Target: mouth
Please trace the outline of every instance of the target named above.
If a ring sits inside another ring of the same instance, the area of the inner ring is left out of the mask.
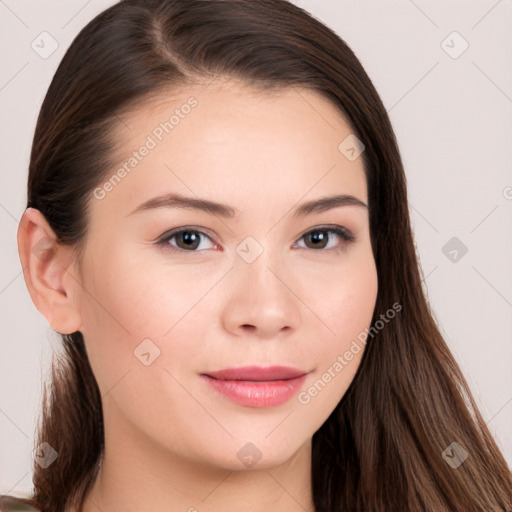
[[[202,378],[216,391],[224,397],[238,404],[253,407],[268,407],[280,405],[291,399],[301,388],[309,372],[290,367],[278,366],[267,367],[255,366],[247,366],[249,367],[231,368],[201,374]]]
[[[309,372],[291,367],[281,366],[270,366],[266,367],[260,366],[247,366],[245,367],[231,368],[205,373],[204,375],[220,380],[233,380],[256,381],[273,381],[294,379]]]

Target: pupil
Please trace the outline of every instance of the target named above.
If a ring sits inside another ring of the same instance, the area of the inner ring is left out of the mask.
[[[311,236],[313,240],[313,241],[316,245],[316,242],[320,241],[321,242],[326,238],[325,233],[326,232],[320,231],[315,231]]]
[[[183,239],[185,243],[185,244],[189,245],[194,243],[194,238],[197,238],[196,234],[192,232],[186,232],[183,232]]]

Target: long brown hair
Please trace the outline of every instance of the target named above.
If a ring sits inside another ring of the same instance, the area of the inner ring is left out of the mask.
[[[464,377],[446,345],[424,294],[410,223],[404,169],[389,117],[368,75],[348,45],[328,27],[291,2],[280,0],[123,0],[98,15],[78,34],[63,58],[48,89],[37,122],[30,160],[27,207],[40,209],[61,243],[82,247],[87,229],[87,209],[92,190],[108,176],[114,144],[111,134],[120,113],[160,91],[225,77],[234,78],[263,91],[291,87],[311,89],[325,96],[342,113],[366,148],[362,154],[368,190],[371,241],[378,274],[378,293],[372,324],[396,302],[402,306],[400,313],[369,341],[356,375],[344,397],[313,437],[312,486],[315,512],[354,511],[464,511],[508,511],[512,508],[511,473],[476,406]],[[34,499],[45,512],[62,512],[72,504],[80,511],[100,467],[104,446],[101,394],[90,366],[81,332],[62,336],[63,355],[54,361],[50,386],[44,393],[36,444],[47,442],[58,452],[58,457],[46,470],[34,463]],[[447,463],[442,454],[455,441],[470,454],[457,468]]]

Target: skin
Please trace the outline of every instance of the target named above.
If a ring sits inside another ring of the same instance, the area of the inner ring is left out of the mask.
[[[26,283],[34,304],[58,333],[83,333],[92,368],[102,394],[106,449],[101,471],[83,509],[87,512],[158,510],[209,511],[313,511],[311,479],[311,439],[349,387],[363,354],[363,349],[306,405],[294,397],[282,405],[260,408],[239,405],[220,395],[198,376],[203,372],[253,364],[293,366],[309,372],[301,391],[307,390],[348,349],[358,334],[370,325],[377,294],[377,274],[370,241],[368,208],[344,206],[294,219],[291,212],[302,202],[334,194],[350,194],[368,204],[362,157],[350,162],[337,147],[353,130],[329,100],[312,91],[291,89],[263,93],[233,81],[218,81],[207,88],[196,86],[156,97],[124,115],[115,133],[119,144],[111,176],[173,110],[194,96],[199,103],[129,174],[100,200],[93,196],[84,256],[79,260],[72,248],[59,245],[43,216],[35,209],[26,209],[20,223],[18,242]],[[198,211],[163,207],[129,215],[139,204],[168,191],[225,203],[239,210],[233,219]],[[154,243],[166,230],[189,225],[206,234],[189,250],[180,235],[162,245]],[[306,233],[327,223],[347,228],[357,240],[348,243],[332,232],[328,242],[314,244]],[[144,338],[152,340],[161,354],[147,367],[133,354]],[[235,250],[250,235],[262,247],[262,254],[249,264]],[[252,468],[243,465],[236,453],[250,441],[263,456]]]

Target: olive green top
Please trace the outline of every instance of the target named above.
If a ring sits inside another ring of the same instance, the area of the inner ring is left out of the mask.
[[[21,498],[13,496],[7,495],[0,495],[0,512],[12,512],[16,511],[35,512],[42,512],[35,502],[27,498]]]

